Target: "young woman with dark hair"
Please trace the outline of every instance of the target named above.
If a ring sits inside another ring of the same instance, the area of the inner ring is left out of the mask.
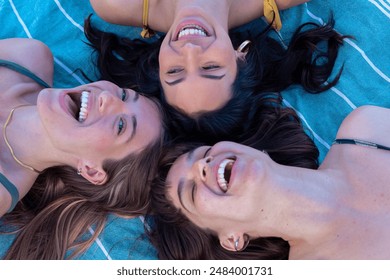
[[[287,259],[289,251],[289,246],[287,242],[279,238],[264,238],[251,242],[251,246],[245,252],[233,253],[220,248],[218,239],[212,233],[202,229],[190,221],[185,214],[177,205],[172,203],[170,196],[171,182],[165,180],[172,167],[176,165],[176,160],[187,152],[193,153],[194,149],[201,147],[199,143],[186,143],[166,148],[162,157],[155,182],[151,190],[151,205],[150,214],[154,221],[155,226],[150,238],[157,249],[159,258],[166,259]],[[254,105],[251,109],[253,116],[252,122],[246,124],[248,129],[246,135],[242,135],[238,141],[259,150],[265,150],[272,159],[281,164],[305,168],[314,169],[318,168],[318,151],[312,140],[305,132],[295,112],[289,108],[281,108],[281,100],[274,97],[261,98],[255,95],[252,99],[253,104],[257,103],[261,110],[256,110]]]
[[[307,2],[306,0],[294,0],[290,1],[280,0],[267,0],[263,1],[255,0],[224,0],[220,1],[198,0],[161,1],[147,0],[115,0],[111,1],[91,0],[91,4],[97,14],[107,21],[122,25],[143,26],[147,33],[152,29],[166,33],[160,47],[159,64],[159,77],[166,101],[173,107],[192,117],[196,117],[204,112],[214,111],[224,106],[232,96],[232,85],[237,75],[237,61],[245,58],[246,41],[237,51],[233,46],[228,32],[231,28],[239,26],[267,14],[270,23],[275,23],[276,29],[281,27],[278,9],[283,9]],[[269,12],[273,16],[268,16]]]
[[[179,157],[170,157],[157,185],[152,187],[152,208],[156,217],[156,230],[153,236],[162,258],[185,259],[221,258],[246,259],[266,258],[311,259],[386,259],[390,257],[386,244],[390,244],[388,219],[390,193],[388,189],[390,156],[390,127],[387,121],[390,116],[390,109],[372,106],[363,106],[354,110],[342,123],[332,146],[321,165],[316,170],[293,166],[287,166],[273,155],[266,145],[274,140],[272,135],[260,149],[232,142],[220,142],[213,146],[202,146]],[[286,145],[295,136],[284,135]],[[294,156],[285,154],[294,165]],[[284,147],[279,142],[277,147]]]
[[[251,42],[244,51],[245,59],[237,59],[237,74],[231,86],[232,94],[225,104],[216,110],[204,111],[200,114],[190,114],[170,104],[166,99],[159,75],[159,52],[162,38],[150,43],[118,37],[117,35],[100,31],[92,26],[89,18],[85,23],[86,36],[98,55],[97,60],[97,66],[101,73],[102,78],[147,94],[159,98],[167,111],[170,125],[174,129],[173,133],[180,135],[187,139],[192,139],[204,136],[202,140],[209,140],[213,142],[223,140],[235,140],[230,137],[240,131],[244,131],[243,127],[251,101],[249,97],[253,95],[266,95],[270,92],[283,90],[293,84],[301,84],[304,90],[313,93],[318,93],[328,89],[338,82],[341,69],[333,80],[325,83],[331,74],[337,57],[338,50],[345,38],[333,30],[334,20],[330,19],[329,23],[323,26],[313,23],[308,23],[300,26],[292,36],[287,49],[278,42],[270,37],[271,25],[258,35],[250,31],[230,33],[230,37],[235,48],[239,48],[240,42],[247,39]],[[324,50],[318,46],[325,42],[327,46]],[[208,95],[212,99],[216,96]],[[194,89],[193,94],[198,94]]]
[[[0,201],[1,231],[17,233],[15,240],[8,252],[6,258],[11,259],[64,259],[67,251],[72,249],[71,258],[86,249],[102,230],[109,213],[130,216],[144,214],[149,204],[149,182],[154,174],[161,148],[166,138],[163,111],[158,102],[150,97],[146,97],[132,90],[119,87],[109,81],[100,81],[68,89],[51,88],[53,76],[53,58],[49,49],[41,42],[31,39],[0,39],[0,77],[1,100],[0,121],[2,128],[2,137],[0,141]],[[84,235],[92,225],[96,227],[92,237],[84,240]]]

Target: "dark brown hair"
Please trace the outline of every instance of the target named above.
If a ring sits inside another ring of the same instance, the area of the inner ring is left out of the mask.
[[[16,233],[16,238],[6,254],[5,259],[63,259],[76,257],[88,248],[104,228],[106,220],[109,214],[115,214],[128,217],[145,214],[149,204],[149,190],[151,181],[156,171],[158,159],[166,136],[162,135],[157,140],[150,144],[140,152],[131,154],[119,161],[105,160],[103,167],[109,177],[107,183],[103,185],[93,185],[82,177],[77,175],[77,171],[70,167],[64,166],[46,169],[37,179],[32,188],[11,213],[7,214],[2,218],[1,233]],[[93,234],[88,235],[91,227],[93,227]]]
[[[165,180],[170,168],[178,156],[200,145],[199,143],[187,144],[183,143],[166,148],[160,161],[159,173],[155,180],[151,190],[151,208],[149,213],[154,220],[154,229],[149,236],[157,249],[159,258],[164,259],[288,259],[289,247],[287,242],[277,237],[261,238],[251,241],[247,249],[241,252],[230,252],[221,247],[218,238],[211,233],[198,227],[191,222],[177,209],[173,205],[167,197],[167,187]],[[318,167],[318,150],[311,139],[305,132],[296,113],[291,109],[282,107],[273,100],[263,100],[258,101],[269,106],[256,114],[252,120],[248,133],[241,138],[239,142],[257,149],[266,151],[273,160],[281,164],[314,169]]]

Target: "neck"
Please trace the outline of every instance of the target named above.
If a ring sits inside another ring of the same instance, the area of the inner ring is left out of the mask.
[[[342,176],[333,170],[315,170],[272,164],[269,170],[264,171],[268,174],[260,184],[267,186],[267,190],[262,191],[262,212],[256,214],[258,218],[255,223],[257,236],[277,236],[289,241],[290,245],[306,243],[313,243],[317,242],[326,236],[333,228],[332,226],[335,222],[338,199],[343,191],[345,185],[343,182]]]
[[[35,105],[25,106],[16,107],[13,112],[8,115],[8,122],[3,124],[3,133],[4,141],[7,146],[8,151],[7,162],[11,161],[18,164],[19,167],[38,173],[47,168],[54,165],[54,163],[51,159],[53,154],[49,149],[50,145],[45,140],[43,128],[37,120],[39,120],[38,113]]]

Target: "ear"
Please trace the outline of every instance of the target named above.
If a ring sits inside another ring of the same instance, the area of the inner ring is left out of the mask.
[[[106,183],[107,179],[107,174],[101,166],[88,161],[81,161],[78,166],[78,170],[81,170],[81,174],[80,175],[93,184],[98,185],[102,185]]]
[[[232,233],[228,235],[219,235],[220,245],[226,250],[235,252],[244,250],[245,249],[247,245],[249,240],[248,235],[241,233]]]

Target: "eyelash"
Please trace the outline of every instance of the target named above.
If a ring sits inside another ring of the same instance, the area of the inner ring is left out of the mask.
[[[211,70],[218,69],[221,67],[218,65],[208,65],[201,68],[204,70]]]
[[[177,74],[183,71],[183,68],[173,68],[175,69],[171,69],[167,71],[167,74],[171,75],[173,74]]]
[[[194,194],[196,189],[196,185],[195,181],[192,181],[192,184],[191,197],[192,202],[194,203]]]
[[[209,147],[206,151],[203,157],[204,158],[205,158],[211,149],[213,147]]]
[[[203,66],[202,69],[207,71],[210,70],[218,69],[221,67],[218,65],[206,65],[208,66]],[[183,71],[183,69],[181,68],[175,68],[173,69],[169,70],[168,69],[167,74],[177,74]]]

